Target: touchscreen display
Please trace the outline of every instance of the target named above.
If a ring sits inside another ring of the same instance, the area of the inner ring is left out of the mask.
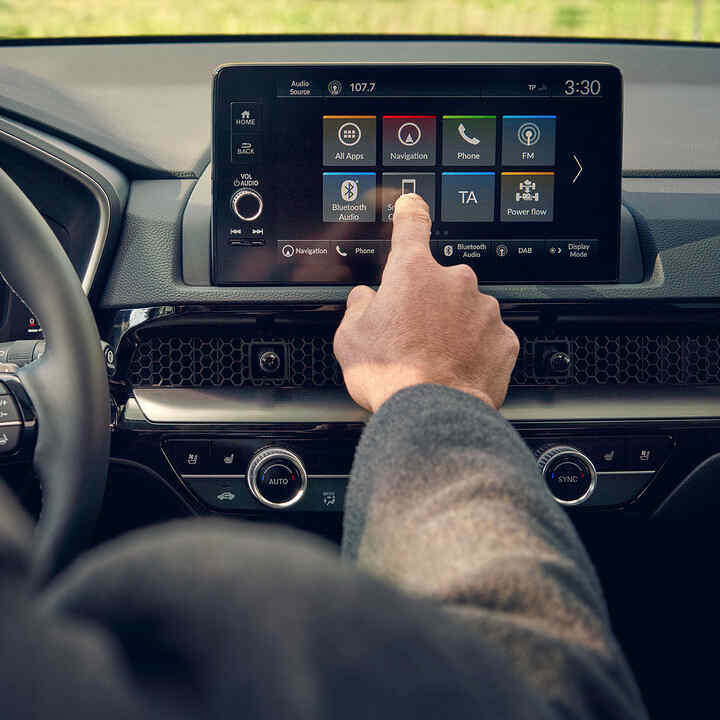
[[[616,282],[619,251],[622,82],[618,69],[604,64],[510,65],[397,65],[228,65],[215,73],[213,95],[213,277],[216,284],[378,284],[389,252],[394,202],[403,193],[419,193],[428,203],[432,220],[430,249],[440,264],[470,264],[481,283],[540,283]]]

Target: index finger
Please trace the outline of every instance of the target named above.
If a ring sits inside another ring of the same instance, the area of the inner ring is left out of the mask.
[[[429,243],[430,239],[431,221],[427,204],[418,194],[404,194],[397,199],[394,206],[391,254],[402,254],[408,250],[423,250],[430,256]]]

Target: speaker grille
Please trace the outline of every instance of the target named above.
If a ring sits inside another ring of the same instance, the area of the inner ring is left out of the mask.
[[[192,387],[209,386],[269,386],[322,387],[343,385],[342,373],[332,353],[332,336],[315,335],[284,337],[207,337],[188,334],[142,338],[137,344],[130,360],[126,378],[134,386]],[[720,385],[720,335],[538,335],[521,337],[521,351],[511,382],[514,386],[584,385],[624,384],[633,385]],[[255,345],[271,345],[285,348],[286,370],[283,377],[267,378],[253,371],[252,353]],[[556,352],[564,353],[569,359],[568,370],[555,375],[547,369],[546,356]]]

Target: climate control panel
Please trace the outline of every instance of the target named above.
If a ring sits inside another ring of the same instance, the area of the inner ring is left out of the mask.
[[[210,509],[217,512],[275,512],[335,513],[342,512],[357,436],[353,434],[334,441],[327,438],[314,440],[290,439],[280,442],[265,438],[168,438],[163,444],[164,455],[185,488]]]

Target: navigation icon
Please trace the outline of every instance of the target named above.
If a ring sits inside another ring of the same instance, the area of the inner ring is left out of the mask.
[[[397,134],[399,142],[403,145],[409,147],[417,145],[420,141],[422,137],[422,132],[420,126],[414,122],[404,122],[399,128]]]
[[[293,245],[287,244],[282,247],[281,254],[286,258],[292,258],[295,253],[295,249]]]

